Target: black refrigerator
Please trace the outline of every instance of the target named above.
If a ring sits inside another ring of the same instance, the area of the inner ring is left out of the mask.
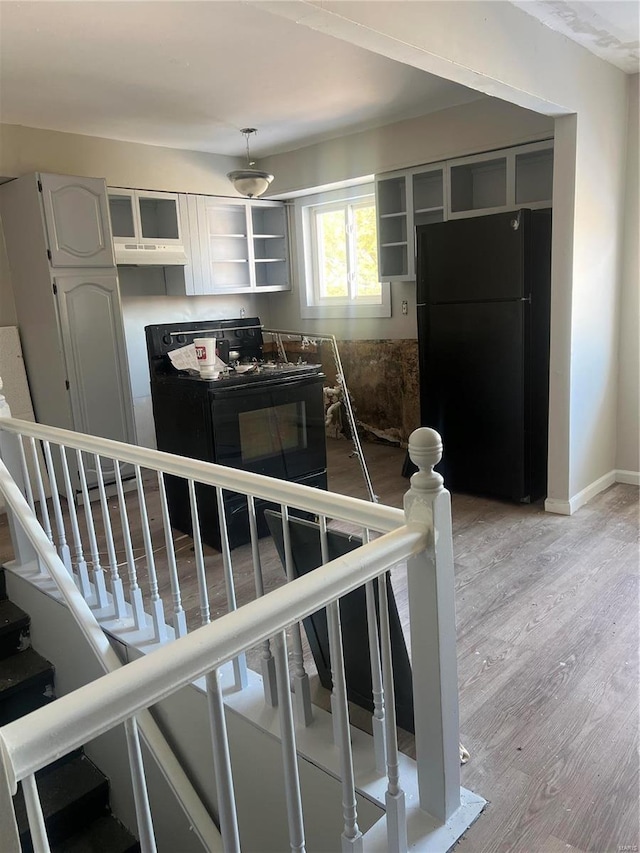
[[[546,495],[547,461],[551,230],[551,210],[524,210],[436,223],[417,227],[417,310],[422,424],[436,429],[443,438],[443,459],[438,467],[449,490],[522,502],[534,501]]]

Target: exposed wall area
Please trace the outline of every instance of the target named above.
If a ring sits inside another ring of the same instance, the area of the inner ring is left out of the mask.
[[[337,341],[341,362],[355,417],[363,433],[370,437],[406,445],[410,433],[420,425],[420,408],[417,340],[399,340]],[[336,382],[335,363],[329,346],[323,345],[321,358],[328,385],[334,386]]]

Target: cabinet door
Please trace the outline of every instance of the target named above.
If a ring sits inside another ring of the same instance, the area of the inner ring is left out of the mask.
[[[115,267],[109,216],[106,184],[103,179],[40,174],[44,211],[52,267]]]
[[[134,439],[131,398],[117,275],[84,273],[57,276],[54,278],[64,357],[66,366],[75,431],[131,443]]]

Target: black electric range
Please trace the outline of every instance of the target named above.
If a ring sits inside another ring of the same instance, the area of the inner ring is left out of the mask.
[[[227,319],[149,326],[145,328],[151,380],[151,392],[158,449],[316,487],[327,488],[326,451],[322,389],[324,378],[319,364],[277,362],[265,358],[260,318]],[[215,337],[219,357],[226,363],[233,363],[215,379],[203,379],[197,374],[176,370],[167,353],[193,342],[194,337]],[[246,496],[224,491],[224,503],[230,544],[232,548],[250,541]],[[202,540],[213,547],[220,549],[220,532],[215,488],[196,486]],[[192,522],[186,481],[167,476],[167,495],[172,526],[192,536]],[[269,531],[262,515],[266,504],[256,500],[259,536]]]

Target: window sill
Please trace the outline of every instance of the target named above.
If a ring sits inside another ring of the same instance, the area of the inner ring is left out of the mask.
[[[315,306],[301,305],[300,310],[302,319],[348,319],[387,318],[391,317],[391,309],[390,302],[377,305],[351,305]]]

